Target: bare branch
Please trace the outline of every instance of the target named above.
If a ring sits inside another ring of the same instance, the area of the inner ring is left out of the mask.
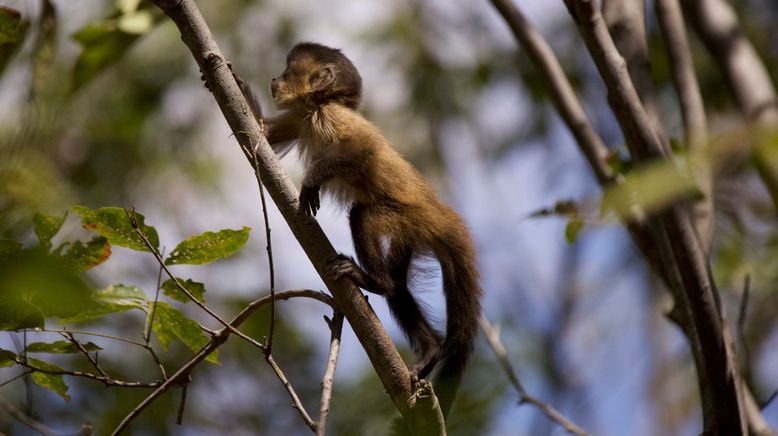
[[[314,432],[316,431],[316,424],[307,412],[299,397],[281,369],[277,364],[271,355],[266,355],[266,360],[287,391],[293,403],[293,407],[296,409],[307,426]]]
[[[486,337],[487,341],[494,352],[497,359],[501,365],[509,380],[516,390],[519,396],[520,402],[531,404],[539,409],[547,418],[561,426],[569,433],[580,436],[589,434],[572,422],[551,406],[543,402],[528,394],[520,381],[509,360],[506,350],[499,337],[498,331],[494,328],[485,316],[481,315],[479,322],[480,326]]]
[[[316,436],[326,436],[327,423],[331,406],[335,371],[339,354],[341,337],[343,322],[343,317],[342,313],[335,311],[331,320],[325,317],[325,320],[329,326],[331,331],[330,349],[328,355],[326,368],[321,383],[322,390],[319,411],[319,418],[316,427]]]
[[[654,129],[659,137],[663,154],[670,155],[670,148],[657,106],[653,83],[651,76],[651,69],[645,27],[645,0],[602,0],[602,13],[613,40],[619,52],[624,59],[631,78],[640,99]]]

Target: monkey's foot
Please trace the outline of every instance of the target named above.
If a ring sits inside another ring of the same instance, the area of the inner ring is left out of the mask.
[[[410,370],[413,382],[418,382],[419,380],[427,378],[434,368],[438,360],[438,352],[429,352],[411,365]]]
[[[329,262],[326,268],[325,273],[327,277],[333,280],[337,280],[348,277],[355,280],[361,277],[361,271],[352,258],[341,254],[338,254],[335,259]]]

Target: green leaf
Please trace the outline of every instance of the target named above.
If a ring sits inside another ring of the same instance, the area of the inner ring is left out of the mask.
[[[51,390],[59,395],[68,402],[71,396],[67,393],[68,387],[62,374],[52,374],[38,371],[34,371],[31,375],[31,377],[35,383],[44,388]],[[40,370],[61,372],[63,369],[56,365],[47,362],[32,358],[28,358],[28,364],[32,367]]]
[[[8,350],[0,349],[0,368],[13,366],[16,362],[16,354]]]
[[[698,198],[701,194],[694,178],[689,170],[683,157],[679,155],[673,160],[658,159],[633,170],[626,176],[624,183],[610,185],[603,193],[601,208],[605,212],[613,211],[621,218],[630,218],[634,214],[635,208],[649,214],[657,211],[677,200],[684,198]]]
[[[151,251],[136,232],[131,222],[129,214],[134,213],[118,207],[106,207],[93,210],[83,206],[74,206],[70,208],[81,217],[83,228],[93,230],[106,237],[111,244],[141,251]],[[145,225],[143,215],[135,211],[138,226],[154,248],[158,250],[159,242],[158,234],[154,227]]]
[[[175,308],[163,302],[157,302],[152,304],[155,312],[152,328],[164,350],[167,351],[172,340],[177,338],[193,351],[197,352],[209,342],[209,338],[204,333],[196,322],[188,318]],[[211,363],[218,363],[218,350],[216,350],[205,359]]]
[[[571,216],[565,228],[565,235],[566,241],[570,244],[574,243],[577,239],[580,232],[584,226],[584,222],[582,218],[578,216]]]
[[[161,287],[164,294],[173,299],[185,303],[192,301],[185,293],[178,288],[173,280],[169,279],[164,282]],[[204,303],[204,299],[205,287],[203,283],[197,282],[190,279],[184,280],[180,278],[176,278],[197,300]]]
[[[184,264],[206,264],[224,258],[231,256],[242,248],[248,240],[250,229],[249,227],[244,227],[240,230],[235,230],[227,229],[216,232],[206,232],[199,235],[192,236],[178,244],[165,261],[165,265]]]
[[[35,353],[67,354],[81,352],[77,345],[69,341],[62,340],[51,343],[34,342],[28,345],[25,350],[26,352]],[[102,350],[102,348],[92,342],[87,343],[82,345],[86,351],[92,352]]]
[[[146,298],[146,294],[141,290],[136,287],[117,284],[98,291],[94,295],[95,303],[84,308],[78,314],[60,319],[60,323],[67,324],[85,321],[100,318],[109,314],[122,312],[133,309],[146,310],[145,302]]]
[[[37,212],[33,217],[34,231],[39,241],[40,245],[46,248],[47,250],[51,248],[51,239],[58,233],[62,226],[67,215],[67,212],[60,217],[56,216],[44,215]]]
[[[76,271],[86,271],[102,263],[109,258],[111,251],[111,247],[106,237],[99,236],[86,243],[79,241],[71,242],[69,248],[65,253],[61,255],[62,259]]]

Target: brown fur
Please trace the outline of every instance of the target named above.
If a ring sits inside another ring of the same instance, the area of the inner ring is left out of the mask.
[[[478,284],[474,248],[468,231],[459,215],[440,201],[429,184],[417,170],[400,155],[375,126],[356,112],[361,96],[361,79],[354,65],[338,50],[312,43],[300,43],[289,52],[285,73],[272,80],[271,88],[275,104],[284,111],[279,117],[267,121],[268,139],[276,152],[284,153],[296,143],[306,168],[300,196],[300,211],[315,215],[319,207],[319,190],[330,193],[338,202],[348,208],[353,241],[361,267],[345,256],[340,256],[330,264],[329,272],[333,277],[349,276],[363,289],[386,297],[391,311],[408,338],[417,358],[412,368],[415,377],[424,378],[436,367],[435,386],[444,414],[449,411],[475,340],[482,292]],[[440,262],[447,308],[447,322],[445,339],[432,328],[422,310],[408,289],[408,275],[412,257],[433,254]]]

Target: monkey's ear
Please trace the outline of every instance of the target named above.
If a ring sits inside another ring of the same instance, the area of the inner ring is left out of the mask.
[[[322,91],[328,88],[334,84],[336,77],[336,68],[332,65],[324,65],[311,77],[310,82],[311,86],[314,91]]]

